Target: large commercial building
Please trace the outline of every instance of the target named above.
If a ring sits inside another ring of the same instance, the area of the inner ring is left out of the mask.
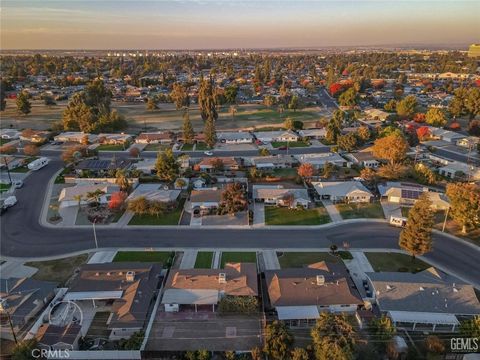
[[[480,44],[473,44],[469,46],[468,57],[479,57],[480,59]]]

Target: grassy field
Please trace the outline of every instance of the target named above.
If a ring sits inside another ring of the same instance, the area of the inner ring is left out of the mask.
[[[230,262],[232,263],[239,262],[243,262],[256,263],[256,253],[254,252],[222,252],[221,257],[221,263],[220,268],[224,268],[225,264]]]
[[[213,252],[198,252],[197,254],[196,261],[194,267],[195,268],[206,268],[210,269],[212,265],[213,256]]]
[[[379,202],[375,202],[373,203],[368,203],[346,204],[335,204],[336,207],[339,211],[343,219],[368,218],[384,218],[383,210]]]
[[[153,215],[134,215],[128,224],[129,225],[178,225],[185,201],[185,199],[182,199],[175,210],[169,212],[159,216]]]
[[[370,253],[366,252],[365,254],[370,263],[375,271],[392,272],[410,272],[415,273],[424,270],[430,266],[419,259],[415,259],[413,262],[411,256],[399,253],[382,253],[372,252]]]
[[[88,254],[82,254],[82,255],[55,260],[36,262],[29,262],[24,265],[33,267],[38,268],[38,272],[32,277],[35,279],[40,280],[51,281],[63,284],[72,276],[75,269],[86,262],[88,258]]]
[[[145,251],[147,252],[137,251],[121,251],[116,254],[112,262],[156,262],[164,264],[169,264],[173,257],[173,253],[171,252]]]
[[[216,122],[216,127],[218,131],[230,129],[251,128],[272,125],[281,125],[287,117],[306,122],[313,123],[321,117],[317,108],[306,108],[295,111],[288,110],[280,113],[274,108],[269,108],[259,104],[246,104],[237,106],[237,112],[234,119],[229,111],[229,104],[218,109],[219,116]],[[113,102],[112,107],[125,117],[129,124],[129,132],[136,133],[143,131],[145,127],[149,130],[153,130],[159,128],[167,130],[177,130],[181,129],[183,118],[183,110],[176,110],[174,104],[159,104],[159,109],[154,111],[146,110],[146,103],[135,103]],[[2,114],[2,128],[7,128],[11,125],[17,128],[47,129],[51,127],[53,122],[61,120],[63,112],[67,105],[67,101],[60,101],[54,106],[45,106],[42,101],[32,101],[31,113],[26,116],[17,114],[15,100],[7,99],[7,108]],[[197,105],[192,105],[189,110],[190,119],[196,132],[203,131],[204,124]]]
[[[291,148],[308,147],[310,144],[308,142],[302,141],[296,141],[294,142],[272,142],[271,145],[275,148],[283,147],[287,147]]]
[[[277,254],[281,268],[299,268],[315,263],[323,261],[335,263],[341,260],[338,256],[334,256],[329,253],[325,252],[285,252],[283,253],[277,253]]]
[[[101,151],[123,151],[129,146],[125,146],[121,144],[102,144],[97,147],[96,150]]]
[[[318,207],[313,209],[303,210],[291,209],[282,207],[270,206],[265,206],[265,225],[318,225],[330,222],[330,217],[324,207]]]

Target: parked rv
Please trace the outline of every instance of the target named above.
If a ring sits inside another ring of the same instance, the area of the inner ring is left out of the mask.
[[[42,168],[48,164],[50,160],[49,159],[45,157],[41,157],[41,158],[35,160],[31,162],[27,165],[28,169],[33,170],[38,170]]]

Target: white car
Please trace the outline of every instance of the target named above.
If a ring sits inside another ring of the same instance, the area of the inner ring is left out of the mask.
[[[208,156],[212,156],[213,154],[213,152],[211,151],[205,151],[204,154]]]
[[[12,184],[16,190],[17,189],[22,188],[24,184],[22,180],[16,180],[12,182]]]
[[[14,196],[10,196],[6,198],[2,201],[2,207],[4,208],[8,208],[14,206],[17,202],[17,198]]]

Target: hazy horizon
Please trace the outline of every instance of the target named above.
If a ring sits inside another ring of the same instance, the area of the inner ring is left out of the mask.
[[[480,26],[475,15],[480,13],[480,1],[299,1],[295,2],[279,1],[125,1],[78,1],[4,0],[0,9],[2,49],[9,50],[57,50],[160,49],[176,50],[223,49],[269,49],[290,48],[430,46],[447,47],[479,42]]]

